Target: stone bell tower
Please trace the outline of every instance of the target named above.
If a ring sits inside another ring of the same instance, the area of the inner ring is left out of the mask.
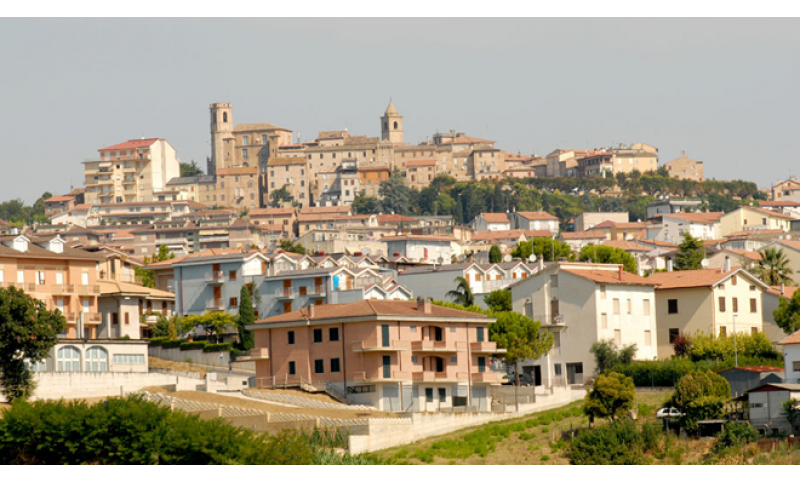
[[[232,158],[233,142],[232,144],[233,134],[232,107],[230,103],[212,103],[210,107],[211,156],[210,162],[207,173],[211,175],[216,173],[216,169],[225,167],[229,165]]]
[[[381,118],[381,139],[384,141],[389,141],[395,144],[403,144],[403,121],[402,117],[395,108],[394,104],[391,100],[384,114]]]

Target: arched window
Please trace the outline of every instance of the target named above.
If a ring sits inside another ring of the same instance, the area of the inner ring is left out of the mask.
[[[70,346],[60,348],[57,352],[57,365],[56,372],[80,372],[80,352],[77,348]]]
[[[226,112],[223,112],[223,123],[227,123],[228,121],[228,117]]]
[[[396,120],[393,125],[395,130],[398,129],[398,123]]]
[[[217,122],[217,116],[215,111],[213,114],[212,112],[212,122],[215,123]]]
[[[384,122],[384,130],[388,130],[388,122]]]
[[[108,355],[107,351],[100,347],[92,347],[87,350],[85,360],[85,372],[107,372]]]

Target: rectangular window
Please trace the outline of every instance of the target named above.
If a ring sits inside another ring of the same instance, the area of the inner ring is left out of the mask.
[[[738,298],[734,297],[732,299],[732,308],[734,313],[737,313],[738,311]]]
[[[800,361],[792,361],[793,371],[800,371]]]
[[[726,302],[725,297],[721,296],[718,299],[718,309],[721,313],[726,311]]]
[[[485,328],[481,327],[478,327],[477,330],[477,342],[484,342],[485,334],[484,335]]]
[[[37,285],[45,285],[45,271],[37,271],[37,282],[36,280]]]
[[[324,373],[324,360],[320,359],[314,361],[315,374],[319,374]]]
[[[607,314],[605,313],[601,313],[601,329],[607,329],[608,327],[608,321]]]
[[[382,347],[390,347],[389,325],[383,325],[381,326],[382,332]]]
[[[330,372],[333,373],[339,373],[340,371],[340,362],[339,358],[332,358],[330,361]]]
[[[434,400],[433,392],[433,388],[426,388],[425,390],[426,402],[431,404]]]
[[[680,334],[680,330],[677,328],[670,328],[669,331],[669,343],[672,344],[677,339]]]
[[[600,296],[601,300],[607,299],[606,298],[606,287],[605,285],[601,285],[600,288]]]
[[[756,334],[760,331],[759,330],[757,327],[752,327],[751,330],[751,334],[755,335]]]
[[[89,273],[87,272],[82,272],[81,279],[81,284],[84,286],[88,286],[89,284]]]
[[[668,299],[668,314],[678,314],[678,300],[676,299]]]
[[[558,287],[558,277],[555,273],[554,275],[551,275],[550,278],[551,287],[556,288]]]
[[[562,374],[562,365],[560,364],[555,364],[554,367],[554,375],[557,376],[561,376]]]
[[[439,388],[438,391],[439,398],[439,402],[442,403],[446,402],[446,389],[444,388]]]
[[[486,357],[478,357],[478,370],[481,374],[482,373],[486,371]]]
[[[614,340],[616,345],[620,346],[622,342],[621,341],[621,330],[619,329],[615,329],[614,332]]]
[[[322,329],[313,329],[313,342],[315,343],[319,343],[323,342],[323,338]]]
[[[560,348],[561,344],[560,337],[561,332],[553,332],[554,339],[553,343],[553,347],[556,348]]]
[[[643,299],[643,315],[646,316],[650,316],[650,301],[649,299],[645,299],[644,301]]]
[[[337,328],[330,328],[329,331],[329,341],[339,341],[339,329]]]
[[[651,347],[651,331],[649,330],[645,330],[644,334],[645,346],[649,347],[650,345]]]
[[[17,272],[17,282],[20,283],[24,283],[24,270],[20,269],[18,269]]]
[[[290,361],[289,363],[288,361],[289,369],[289,375],[295,375],[296,373],[296,364],[294,361]]]
[[[620,301],[618,298],[614,298],[613,301],[613,314],[615,315],[619,315],[620,313]]]
[[[238,307],[238,298],[232,297],[234,298],[230,298],[229,303],[230,307]]]
[[[383,378],[390,378],[391,376],[391,357],[388,355],[384,355],[382,359],[383,365]]]
[[[127,311],[124,315],[124,319],[125,325],[129,325],[130,323],[130,313],[127,313]]]
[[[295,344],[295,332],[293,331],[289,331],[287,332],[288,340],[288,344],[291,345]]]
[[[233,270],[232,270],[230,271],[229,272],[229,277],[228,275],[229,280],[233,281],[237,279],[237,271]]]

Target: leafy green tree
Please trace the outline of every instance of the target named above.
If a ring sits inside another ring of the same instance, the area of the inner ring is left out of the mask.
[[[249,350],[254,348],[254,331],[246,329],[246,325],[252,325],[255,321],[255,314],[249,286],[243,285],[240,292],[239,316],[237,322],[239,337],[239,341],[237,345],[238,349],[245,350]]]
[[[164,245],[160,245],[157,253],[150,259],[147,255],[143,259],[143,267],[134,270],[136,276],[141,279],[143,287],[155,288],[155,271],[146,269],[147,265],[172,259],[174,258],[174,254],[170,251],[168,247]]]
[[[734,357],[734,345],[740,357],[751,357],[766,360],[773,360],[779,358],[780,354],[766,335],[762,332],[752,334],[741,332],[737,333],[735,343],[733,335],[715,335],[698,332],[691,336],[691,344],[686,355],[693,361],[723,360]]]
[[[307,254],[307,249],[303,245],[299,244],[294,244],[290,241],[286,240],[280,241],[280,246],[284,251],[293,253],[298,254]]]
[[[781,414],[789,421],[793,428],[800,425],[800,400],[793,398],[791,398],[786,401],[782,403],[782,407]]]
[[[182,318],[183,326],[183,334],[198,328],[202,328],[205,332],[208,340],[211,341],[219,342],[220,337],[227,328],[235,326],[235,322],[233,316],[222,312],[211,312],[200,315],[190,315]]]
[[[153,328],[154,337],[161,338],[177,339],[184,326],[179,315],[174,315],[170,317],[163,315],[159,315],[156,323]]]
[[[782,249],[777,249],[774,247],[766,247],[759,252],[762,258],[758,262],[753,272],[758,277],[765,283],[770,286],[789,285],[795,285],[792,277],[793,271],[789,264],[789,261]]]
[[[273,191],[270,195],[270,207],[277,208],[282,207],[286,203],[292,204],[294,200],[291,192],[287,189],[286,184],[279,189]]]
[[[198,166],[193,159],[190,163],[180,162],[180,177],[189,177],[196,176],[204,174],[203,170]]]
[[[689,432],[697,432],[697,421],[702,420],[723,418],[725,412],[724,407],[731,397],[731,388],[726,379],[709,370],[701,371],[697,370],[690,373],[681,378],[675,386],[675,390],[670,400],[670,404],[676,407],[684,414],[681,418],[681,424]]]
[[[376,214],[379,210],[379,203],[378,198],[366,196],[366,190],[362,190],[354,199],[351,206],[355,214]]]
[[[702,241],[693,237],[689,232],[684,232],[683,236],[683,240],[679,246],[679,251],[675,258],[675,270],[697,270],[702,269],[702,264],[705,254]]]
[[[597,418],[607,418],[614,420],[626,416],[633,408],[635,397],[635,387],[631,378],[619,373],[612,372],[607,374],[600,374],[595,381],[592,388],[587,394],[584,400],[583,412],[593,420]]]
[[[498,348],[503,348],[507,350],[503,357],[504,363],[515,368],[518,362],[525,360],[535,360],[547,354],[553,346],[554,337],[550,331],[541,331],[541,323],[519,313],[511,311],[503,312],[493,312],[489,311],[488,315],[496,318],[496,322],[489,326],[490,340],[497,343]],[[515,384],[519,386],[519,372],[515,370]]]
[[[411,197],[412,199],[411,189],[405,185],[404,178],[399,170],[395,169],[388,180],[382,181],[379,186],[379,194],[381,198],[380,205],[380,210],[384,213],[408,214],[411,213]]]
[[[471,290],[469,282],[462,276],[458,276],[453,281],[458,283],[456,289],[447,292],[446,296],[451,298],[460,305],[466,307],[474,305],[474,296]]]
[[[484,301],[491,311],[512,311],[511,291],[504,289],[497,289],[484,296]]]
[[[617,365],[622,365],[629,364],[633,359],[637,350],[636,344],[629,345],[622,348],[618,348],[614,341],[609,339],[598,341],[592,344],[590,351],[594,356],[596,367],[595,373],[603,373],[614,368]]]
[[[489,252],[489,263],[501,263],[503,257],[500,248],[496,245],[492,245]]]
[[[800,329],[800,291],[795,291],[791,298],[780,297],[779,302],[779,307],[773,311],[773,317],[777,325],[787,334],[792,334]]]
[[[512,252],[512,256],[526,260],[531,254],[535,254],[537,258],[544,257],[544,260],[549,262],[563,258],[570,260],[574,260],[574,256],[569,245],[565,242],[546,237],[532,239],[526,242],[519,242]]]
[[[579,257],[580,261],[591,261],[597,263],[622,264],[625,271],[636,275],[638,269],[638,265],[635,258],[627,252],[619,248],[602,245],[596,245],[592,246],[586,246],[581,249]]]
[[[0,288],[0,383],[7,398],[11,401],[32,395],[35,388],[34,376],[25,362],[42,362],[47,356],[49,351],[58,341],[57,337],[66,327],[66,320],[58,309],[52,312],[47,310],[44,302],[26,295],[22,290],[14,287]]]

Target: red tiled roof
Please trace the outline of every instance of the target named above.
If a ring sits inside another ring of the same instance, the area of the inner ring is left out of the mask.
[[[584,270],[573,268],[561,268],[562,271],[600,283],[613,284],[640,285],[654,286],[656,284],[649,278],[645,278],[625,271],[613,270]]]
[[[504,213],[482,213],[481,216],[486,222],[491,223],[510,223],[509,219],[508,214]]]
[[[435,166],[435,160],[411,160],[413,161],[409,161],[406,165],[408,167],[416,167]]]
[[[517,212],[517,215],[529,220],[559,220],[558,218],[546,212],[542,211],[538,211],[534,212]]]
[[[605,235],[599,231],[584,231],[580,232],[561,232],[560,237],[564,240],[572,240],[595,239],[601,239],[605,240]]]
[[[602,243],[601,245],[617,248],[621,249],[627,252],[650,252],[652,249],[633,242],[621,240],[610,240]]]
[[[389,224],[405,222],[419,222],[419,220],[414,218],[409,217],[397,214],[380,214],[376,217],[379,224]]]
[[[749,366],[747,367],[742,366],[738,367],[730,368],[722,370],[718,370],[717,373],[728,371],[735,369],[740,370],[756,373],[779,372],[784,371],[784,368],[780,367],[770,366]]]
[[[150,146],[156,142],[160,140],[160,138],[151,138],[147,139],[137,139],[129,140],[125,142],[100,149],[97,151],[120,150],[126,150],[133,149],[146,148]]]
[[[800,207],[800,202],[793,201],[789,200],[781,200],[777,201],[762,201],[758,203],[762,207]]]
[[[64,195],[57,195],[45,200],[45,203],[58,202],[64,202],[74,200],[74,196]]]
[[[704,269],[654,273],[647,278],[656,285],[656,289],[667,289],[684,288],[707,287],[712,286],[740,269],[736,268],[726,272],[716,269]]]
[[[231,167],[229,168],[221,168],[217,169],[217,175],[220,176],[243,175],[254,175],[258,173],[258,167]]]
[[[663,217],[675,218],[695,223],[710,224],[718,223],[724,212],[691,212],[689,213],[681,213],[659,214]]]
[[[777,343],[780,345],[795,344],[800,344],[800,330]]]

